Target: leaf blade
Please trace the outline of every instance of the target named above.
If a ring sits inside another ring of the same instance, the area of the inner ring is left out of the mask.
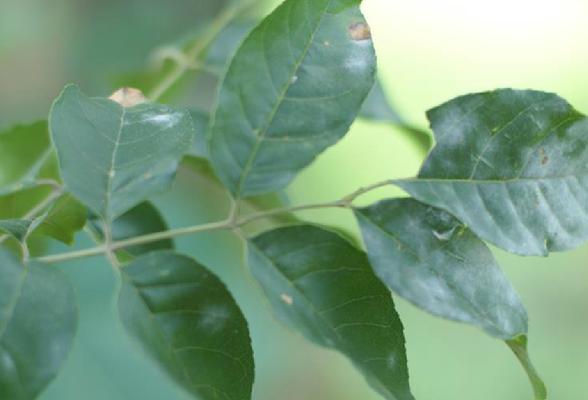
[[[400,180],[395,183],[421,201],[446,210],[463,221],[482,238],[510,252],[523,255],[546,255],[551,251],[562,251],[576,247],[588,239],[588,140],[585,133],[588,128],[588,120],[557,95],[533,91],[516,91],[507,89],[460,97],[428,112],[438,142],[421,170],[417,179]]]
[[[298,225],[270,231],[248,241],[248,262],[253,274],[262,286],[278,318],[291,327],[300,332],[309,340],[322,346],[338,350],[347,356],[363,374],[374,389],[387,399],[413,399],[409,386],[402,324],[396,312],[389,292],[374,275],[364,254],[336,233],[312,225]]]
[[[61,171],[66,188],[92,210],[111,221],[148,197],[169,187],[182,156],[191,147],[194,131],[189,112],[175,110],[167,106],[149,103],[126,108],[108,99],[86,97],[76,85],[67,85],[53,105],[50,116],[50,130],[59,158]]]
[[[73,289],[61,272],[53,267],[34,263],[24,267],[5,251],[0,248],[0,270],[2,277],[0,281],[0,303],[2,311],[0,315],[0,397],[18,400],[33,400],[52,381],[63,364],[72,345],[77,325],[77,313]]]
[[[212,124],[209,139],[210,154],[216,171],[220,178],[236,197],[243,197],[275,191],[284,188],[296,174],[324,150],[336,142],[346,133],[374,82],[375,56],[367,25],[358,8],[360,1],[328,0],[287,0],[259,25],[245,40],[233,59],[220,90],[218,104]]]
[[[236,303],[222,282],[194,260],[169,251],[158,251],[141,256],[123,269],[123,284],[119,299],[119,310],[123,323],[131,335],[140,341],[144,348],[179,385],[199,399],[217,399],[219,395],[232,400],[250,400],[253,381],[253,358],[247,324]]]
[[[396,293],[425,311],[444,318],[474,325],[497,338],[507,340],[527,333],[527,315],[518,295],[504,275],[487,247],[461,223],[444,211],[430,207],[411,199],[395,199],[384,201],[355,211],[374,270],[381,280]]]

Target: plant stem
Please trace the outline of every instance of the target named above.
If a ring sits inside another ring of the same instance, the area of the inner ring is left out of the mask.
[[[247,215],[240,218],[236,217],[236,206],[232,207],[231,213],[227,219],[220,221],[210,223],[202,224],[139,236],[133,238],[112,242],[108,245],[103,245],[88,249],[59,254],[40,257],[35,260],[37,261],[49,264],[96,256],[103,254],[108,254],[114,251],[138,245],[150,243],[177,237],[218,230],[233,230],[244,226],[254,221],[274,216],[280,214],[306,210],[312,210],[328,208],[352,208],[352,202],[357,198],[364,194],[379,188],[389,185],[392,181],[386,180],[359,189],[348,195],[338,200],[324,203],[314,203],[290,207],[279,208]]]
[[[201,55],[225,27],[230,22],[241,12],[250,6],[253,2],[246,2],[227,6],[212,22],[202,37],[195,42],[192,47],[187,50],[183,57],[183,60],[176,59],[176,64],[174,67],[151,92],[148,97],[155,102],[162,96],[189,71],[193,70],[193,66],[196,65],[198,59]]]

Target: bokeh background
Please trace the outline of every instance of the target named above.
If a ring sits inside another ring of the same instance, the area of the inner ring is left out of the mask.
[[[588,2],[584,0],[539,1],[535,0],[414,0],[408,1],[364,0],[363,9],[370,22],[379,57],[380,77],[399,111],[414,124],[426,127],[424,111],[457,95],[500,87],[531,88],[557,92],[582,111],[588,112]],[[0,0],[0,129],[18,123],[45,118],[50,105],[65,83],[76,82],[90,95],[107,95],[120,84],[131,83],[151,65],[154,48],[179,45],[202,30],[225,3],[219,0]],[[177,240],[178,248],[198,258],[223,278],[241,304],[250,323],[257,368],[254,396],[255,400],[368,400],[377,398],[343,356],[309,344],[274,321],[267,305],[243,265],[240,242],[229,233],[218,233]],[[79,335],[63,372],[41,398],[45,400],[133,400],[188,399],[144,355],[124,333],[113,310],[113,277],[109,266],[100,259],[63,265],[77,288],[81,314]],[[588,245],[575,251],[543,258],[522,258],[494,251],[523,298],[530,315],[530,351],[555,400],[588,400]],[[417,399],[452,400],[516,400],[532,398],[523,371],[503,344],[470,327],[433,318],[397,298],[397,306],[405,324],[412,388]],[[387,124],[358,121],[340,144],[329,150],[297,178],[288,191],[292,203],[332,200],[361,186],[386,178],[414,176],[424,156],[406,135]],[[173,191],[154,199],[173,227],[223,218],[227,208],[224,195],[202,179],[182,172]],[[201,78],[197,86],[189,75],[168,100],[191,106],[211,103],[211,82]],[[303,213],[308,220],[332,224],[357,232],[352,218],[345,211],[320,211]],[[258,1],[253,12],[261,16],[276,6],[274,1]],[[363,203],[402,193],[389,189],[362,198]],[[81,235],[78,246],[91,246]]]

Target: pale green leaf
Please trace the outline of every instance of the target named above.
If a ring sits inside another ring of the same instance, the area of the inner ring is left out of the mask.
[[[573,248],[588,240],[588,120],[565,101],[553,94],[533,91],[500,90],[461,97],[432,110],[428,114],[437,142],[416,179],[398,181],[397,184],[419,200],[446,210],[460,219],[480,237],[510,252],[525,255],[545,255],[551,251],[561,251]]]
[[[51,148],[46,121],[42,121],[29,125],[21,125],[13,128],[8,131],[0,133],[0,191],[5,192],[12,188],[16,188],[21,187],[32,181],[50,154]]]
[[[412,199],[386,200],[366,208],[356,210],[356,214],[363,236],[370,260],[378,277],[392,290],[418,307],[440,317],[477,326],[490,335],[503,340],[511,347],[522,337],[526,337],[528,329],[528,319],[526,311],[517,293],[501,270],[487,246],[459,221],[444,211],[426,205]],[[535,388],[543,384],[531,365],[527,355],[526,360],[521,360]],[[521,359],[522,348],[517,347],[517,356]]]
[[[73,289],[62,273],[53,267],[34,263],[26,267],[22,266],[5,250],[0,249],[0,326],[0,398],[8,400],[31,400],[37,397],[57,374],[63,364],[72,345],[77,325],[77,312]]]
[[[402,324],[396,312],[390,292],[375,276],[365,254],[337,233],[316,226],[306,225],[297,225],[267,232],[248,242],[248,260],[251,271],[263,288],[278,318],[292,328],[303,333],[306,338],[322,346],[338,350],[347,356],[362,373],[374,389],[385,398],[394,400],[413,399],[409,388],[407,364]]]
[[[223,283],[215,276],[191,258],[168,251],[160,251],[144,255],[122,269],[123,284],[119,300],[119,310],[122,321],[133,337],[137,339],[150,356],[181,386],[199,400],[247,400],[251,398],[254,370],[253,357],[247,324],[238,306]]]
[[[67,189],[94,211],[110,221],[152,195],[168,188],[176,172],[180,159],[192,144],[194,129],[189,113],[160,104],[146,103],[126,108],[106,98],[90,98],[81,93],[78,87],[69,84],[54,103],[50,117],[50,130],[58,153],[62,176]]]
[[[220,89],[218,103],[211,127],[209,145],[213,165],[219,177],[237,198],[276,191],[285,187],[300,170],[312,162],[320,153],[343,137],[358,113],[362,103],[373,85],[376,65],[369,28],[359,10],[360,0],[286,0],[246,38],[233,59]]]
[[[356,210],[356,216],[359,223],[370,260],[379,278],[396,293],[421,308],[435,315],[477,326],[493,336],[506,340],[527,333],[527,314],[516,292],[501,270],[487,246],[460,222],[446,212],[423,204],[411,199],[386,200],[369,207]]]

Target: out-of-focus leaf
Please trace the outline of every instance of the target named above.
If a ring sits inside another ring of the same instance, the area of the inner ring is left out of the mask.
[[[158,209],[151,202],[143,202],[114,220],[111,227],[112,235],[113,240],[122,240],[151,233],[160,232],[164,231],[168,229],[167,225]],[[161,241],[129,247],[124,249],[133,256],[138,256],[153,251],[160,250],[173,249],[174,245],[172,239],[167,239]],[[99,218],[91,218],[91,222],[95,229],[97,234],[101,236],[103,226]]]
[[[219,279],[191,258],[167,251],[160,251],[141,256],[123,269],[123,284],[119,300],[119,310],[122,321],[133,337],[137,339],[152,358],[181,386],[199,400],[211,400],[222,399],[247,400],[251,398],[254,370],[253,356],[247,324],[238,306],[225,286]]]
[[[220,89],[218,103],[211,126],[209,148],[214,167],[219,177],[236,197],[247,197],[283,189],[300,170],[312,162],[320,153],[343,137],[358,113],[365,98],[374,84],[376,62],[369,29],[359,9],[360,0],[286,0],[246,38],[233,59]]]
[[[377,80],[364,102],[360,113],[360,117],[370,120],[389,123],[406,133],[411,141],[416,144],[421,151],[428,152],[432,144],[432,137],[425,131],[408,123],[394,108],[385,93],[382,84],[380,80]]]
[[[58,199],[51,207],[47,213],[42,219],[33,233],[42,235],[49,236],[66,244],[73,244],[75,234],[84,228],[86,221],[87,213],[87,209],[69,194],[65,194]]]
[[[188,112],[153,103],[145,103],[126,108],[106,98],[90,98],[81,93],[78,87],[69,84],[54,103],[50,116],[50,129],[59,157],[62,176],[67,189],[87,206],[110,222],[153,194],[168,188],[176,172],[180,159],[192,144],[194,129]]]
[[[5,132],[0,133],[0,189],[4,189],[8,186],[12,186],[16,184],[23,184],[38,172],[51,149],[46,120],[29,125],[24,125],[16,126]]]
[[[460,97],[428,112],[437,142],[416,179],[401,180],[396,183],[418,200],[446,210],[460,219],[480,237],[510,252],[523,255],[546,255],[551,251],[562,251],[576,247],[588,240],[588,120],[565,101],[554,94],[532,91],[520,91],[506,89]]]
[[[73,288],[62,273],[57,269],[50,266],[33,263],[27,266],[20,265],[13,256],[0,248],[0,326],[0,398],[8,400],[34,400],[58,373],[72,345],[77,325],[77,312]]]
[[[402,322],[398,316],[390,293],[374,274],[365,254],[336,233],[312,225],[299,225],[269,231],[248,242],[248,261],[252,272],[263,288],[278,318],[289,326],[303,333],[306,338],[320,345],[337,350],[348,356],[366,378],[372,387],[387,399],[395,400],[414,399],[410,392]]]

